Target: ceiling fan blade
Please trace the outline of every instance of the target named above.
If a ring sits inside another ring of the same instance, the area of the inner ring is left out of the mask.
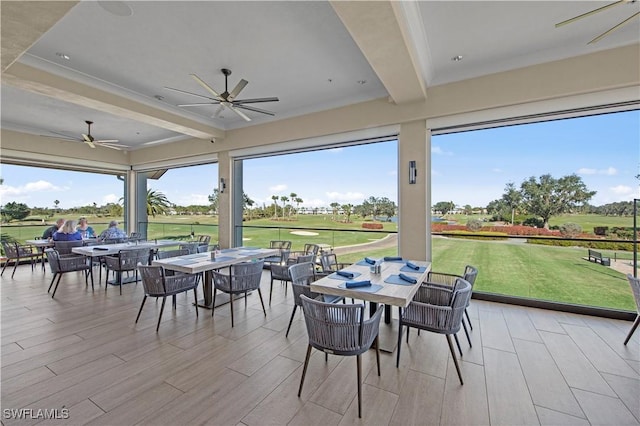
[[[251,120],[248,116],[238,109],[235,108],[232,104],[228,102],[224,102],[223,105],[227,107],[238,115],[246,121],[251,121]]]
[[[220,104],[218,108],[217,108],[215,112],[212,116],[212,118],[219,118],[220,116],[220,115],[224,109],[224,105]]]
[[[165,89],[189,95],[212,100],[218,100],[207,96],[206,96],[190,92],[179,89],[177,89],[169,87],[164,87],[164,89]]]
[[[127,146],[119,144],[105,143],[100,143],[99,146],[103,146],[108,148],[118,150],[122,150],[123,148],[127,148]]]
[[[114,140],[116,139],[112,140],[95,140],[92,142],[100,144],[109,143],[117,143],[120,141],[119,140]]]
[[[220,103],[220,101],[214,101],[213,102],[203,103],[199,103],[183,104],[179,104],[176,106],[183,107],[204,106],[216,105]]]
[[[221,98],[220,94],[219,94],[205,82],[196,75],[195,74],[191,74],[192,78],[208,91],[214,95],[217,99]]]
[[[92,148],[96,148],[95,143],[94,145],[93,141],[87,139],[87,140],[83,141]]]
[[[570,23],[574,22],[578,20],[592,15],[605,10],[612,7],[629,1],[627,0],[619,0],[614,2],[596,9],[590,11],[574,17],[566,20],[559,23],[555,24],[556,29],[557,28]]]
[[[92,143],[94,139],[90,136],[92,135],[82,134],[83,140],[88,143]]]
[[[248,83],[248,81],[241,79],[231,92],[230,92],[228,97],[226,98],[230,101],[234,99],[244,88]]]
[[[250,99],[234,100],[233,103],[236,104],[255,103],[272,102],[276,102],[280,100],[276,97],[267,97],[265,98],[258,98]]]
[[[247,110],[261,113],[273,116],[275,116],[275,113],[262,109],[246,105],[233,105],[237,108],[241,108]]]
[[[596,37],[587,43],[588,44],[592,44],[597,42],[606,36],[620,28],[629,22],[634,18],[639,16],[640,12],[637,12],[628,18]]]

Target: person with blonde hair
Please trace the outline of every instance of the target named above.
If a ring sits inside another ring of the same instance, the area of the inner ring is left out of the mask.
[[[53,241],[73,241],[82,240],[82,236],[80,232],[76,230],[77,221],[73,220],[67,220],[62,227],[58,231],[53,234]]]
[[[81,234],[83,239],[90,238],[94,238],[96,237],[95,232],[91,226],[89,226],[86,217],[81,217],[79,220],[79,225],[78,223],[77,229]]]

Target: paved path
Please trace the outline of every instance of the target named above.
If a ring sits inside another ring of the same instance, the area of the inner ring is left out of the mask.
[[[367,243],[360,244],[348,246],[336,247],[334,248],[333,252],[337,255],[345,254],[367,250],[380,249],[384,248],[397,247],[397,234],[389,234],[386,236],[378,240]]]

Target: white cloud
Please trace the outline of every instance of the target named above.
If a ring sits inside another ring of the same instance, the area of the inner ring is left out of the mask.
[[[103,204],[114,203],[120,203],[120,198],[122,197],[115,194],[108,194],[102,197],[102,202]]]
[[[267,188],[272,192],[282,192],[286,190],[287,189],[287,185],[285,184],[280,184]]]
[[[389,171],[387,174],[387,175],[392,176],[397,176],[397,170],[391,170],[393,171]]]
[[[494,168],[493,167],[492,172],[498,173],[502,173],[503,171],[502,169],[498,168]]]
[[[317,199],[306,200],[304,201],[303,206],[308,208],[311,207],[322,207],[327,206],[327,202],[326,201],[322,199],[316,198]]]
[[[608,175],[610,176],[617,175],[618,172],[616,168],[613,167],[609,167],[605,169],[583,168],[578,169],[577,173],[583,175]]]
[[[449,156],[453,155],[453,152],[449,151],[446,151],[442,150],[442,148],[438,146],[432,146],[431,150],[432,154],[442,155],[446,155]]]
[[[365,197],[363,193],[357,192],[348,192],[344,193],[336,192],[327,192],[326,194],[330,201],[362,201]]]
[[[8,196],[21,197],[32,193],[41,192],[58,192],[70,189],[66,187],[59,187],[47,181],[39,180],[40,181],[26,183],[25,185],[16,187],[8,185],[0,185],[0,194],[3,198]]]
[[[613,187],[609,188],[612,192],[618,195],[625,195],[630,194],[633,192],[633,188],[630,187],[625,185],[620,185]]]
[[[175,204],[182,205],[208,205],[210,204],[208,200],[208,195],[204,194],[189,194],[182,197],[180,202]]]
[[[344,149],[343,147],[339,147],[337,148],[333,148],[328,150],[328,152],[335,153],[339,153],[343,151]]]

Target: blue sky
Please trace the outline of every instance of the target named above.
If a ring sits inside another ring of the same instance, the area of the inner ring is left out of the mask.
[[[581,177],[589,189],[598,191],[590,203],[597,205],[640,198],[639,182],[634,176],[640,173],[640,111],[620,113],[438,136],[432,137],[432,202],[452,201],[459,205],[485,206],[488,202],[501,197],[507,182],[514,182],[516,186],[529,177],[548,173],[557,178],[574,173]],[[335,149],[246,160],[244,164],[245,192],[259,205],[272,203],[271,196],[295,193],[305,201],[300,205],[309,207],[326,206],[333,202],[359,204],[371,195],[397,200],[397,145],[396,141]],[[60,201],[60,208],[115,202],[123,195],[123,185],[114,176],[7,165],[2,165],[0,172],[4,182],[0,189],[0,204],[15,201],[25,203],[31,207],[53,207],[56,199]],[[150,180],[149,187],[165,194],[170,201],[179,205],[206,204],[208,196],[217,184],[217,164],[169,170],[159,181]]]

